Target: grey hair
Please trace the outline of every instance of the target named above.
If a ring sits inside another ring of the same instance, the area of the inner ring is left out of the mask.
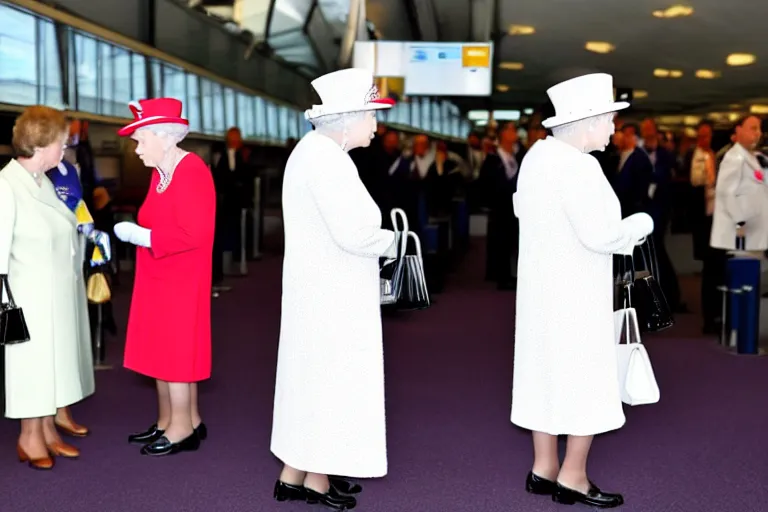
[[[334,132],[338,133],[343,132],[346,127],[357,122],[363,121],[368,113],[368,111],[357,111],[353,112],[350,112],[338,114],[331,114],[314,119],[311,122],[319,132]]]
[[[580,133],[591,131],[598,125],[605,122],[613,122],[614,113],[612,112],[583,119],[552,128],[553,135],[558,138],[571,138]]]
[[[175,145],[182,141],[185,138],[189,131],[189,126],[177,123],[158,123],[160,124],[149,125],[138,129],[137,131],[142,130],[147,130],[163,138],[167,139],[170,145]]]

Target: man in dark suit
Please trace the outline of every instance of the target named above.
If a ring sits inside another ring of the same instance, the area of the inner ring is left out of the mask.
[[[654,170],[653,165],[647,153],[637,145],[637,127],[632,124],[625,124],[621,130],[623,135],[620,139],[620,156],[618,172],[614,177],[613,182],[614,189],[621,204],[622,216],[627,217],[636,213],[650,211],[650,194],[653,181]]]
[[[517,126],[514,122],[508,122],[502,126],[499,132],[499,143],[495,153],[489,153],[483,162],[478,180],[483,202],[488,209],[486,279],[496,282],[500,290],[516,290],[516,280],[513,276],[512,265],[517,256],[519,224],[514,212],[512,197],[516,190],[519,167],[526,151],[519,142]]]
[[[649,191],[650,202],[648,212],[654,220],[654,226],[653,239],[658,259],[660,275],[656,276],[672,309],[679,312],[686,311],[681,301],[678,277],[667,251],[665,242],[670,223],[672,207],[672,198],[670,190],[676,164],[676,156],[664,148],[660,143],[660,138],[655,121],[649,117],[641,123],[641,134],[643,141],[643,148],[647,154],[653,166],[652,182]]]

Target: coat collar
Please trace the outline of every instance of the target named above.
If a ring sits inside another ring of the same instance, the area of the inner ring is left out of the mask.
[[[77,219],[74,213],[67,208],[57,195],[52,183],[44,172],[41,186],[38,186],[34,179],[26,169],[20,165],[16,159],[12,159],[3,171],[11,179],[26,190],[32,197],[44,204],[52,208],[65,217],[75,226],[77,225]]]

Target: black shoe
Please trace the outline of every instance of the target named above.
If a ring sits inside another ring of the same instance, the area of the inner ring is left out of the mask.
[[[329,476],[330,485],[334,487],[339,493],[348,495],[360,493],[362,490],[362,486],[356,483],[347,480],[341,477],[337,476]]]
[[[174,443],[169,441],[165,436],[161,436],[158,440],[141,448],[141,453],[145,455],[158,456],[173,455],[185,451],[196,451],[200,446],[200,438],[194,433],[179,442]]]
[[[145,445],[156,441],[161,438],[164,434],[164,430],[158,429],[156,424],[152,424],[146,431],[129,435],[128,439],[129,443],[139,443]]]
[[[306,501],[307,495],[305,488],[302,486],[288,484],[278,480],[275,485],[273,496],[276,501]]]
[[[620,494],[606,493],[602,491],[590,481],[590,489],[586,494],[564,487],[558,483],[556,491],[552,498],[554,502],[567,505],[571,505],[579,503],[598,508],[612,508],[620,506],[624,503],[623,496]]]
[[[198,425],[198,426],[194,428],[194,432],[195,432],[201,441],[206,440],[208,434],[206,425],[202,422]]]
[[[309,504],[321,504],[337,510],[352,510],[356,505],[356,499],[351,496],[346,496],[341,494],[331,485],[328,491],[324,494],[305,487],[306,497],[306,502]]]
[[[536,475],[532,472],[529,472],[526,481],[525,488],[528,493],[539,495],[554,495],[557,489],[557,484],[553,481],[545,479]]]

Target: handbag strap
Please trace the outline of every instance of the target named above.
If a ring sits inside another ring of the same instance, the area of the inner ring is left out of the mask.
[[[398,248],[398,257],[405,255],[407,246],[407,239],[409,231],[409,226],[407,216],[404,210],[400,208],[393,208],[390,213],[393,229],[397,240],[397,235],[400,234],[400,244]],[[399,229],[398,224],[398,216],[402,222],[402,229]]]
[[[423,260],[422,255],[422,249],[420,241],[420,239],[416,233],[411,231],[407,233],[407,237],[413,239],[415,248],[416,254],[419,260]]]
[[[15,302],[12,293],[8,280],[7,274],[2,274],[4,275],[0,275],[0,303],[2,303],[2,293],[4,289],[8,300],[8,305],[12,308],[16,308]]]

